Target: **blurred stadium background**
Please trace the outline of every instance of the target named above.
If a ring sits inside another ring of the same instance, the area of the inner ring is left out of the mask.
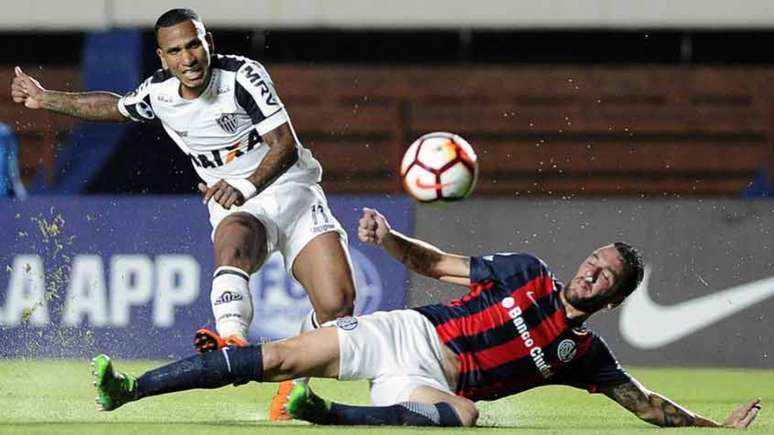
[[[622,308],[592,322],[625,366],[684,367],[689,378],[696,367],[735,368],[752,376],[743,382],[772,382],[774,263],[774,92],[774,9],[765,1],[505,1],[247,1],[213,2],[190,0],[184,6],[197,10],[214,36],[217,52],[252,57],[267,65],[301,139],[324,165],[324,187],[335,211],[348,230],[361,293],[358,309],[370,311],[446,300],[462,292],[406,274],[384,255],[359,243],[352,231],[361,206],[382,208],[398,228],[450,250],[473,255],[502,251],[530,251],[543,257],[563,279],[592,248],[618,238],[642,247],[649,270],[647,284]],[[16,370],[44,357],[83,359],[103,350],[132,360],[165,359],[188,354],[191,332],[210,320],[208,296],[212,258],[207,214],[195,195],[197,180],[189,162],[159,127],[86,123],[13,104],[8,91],[15,64],[52,89],[129,91],[159,67],[151,28],[160,13],[182,4],[168,1],[30,0],[23,2],[4,1],[0,22],[0,121],[9,127],[0,141],[0,186],[11,193],[16,140],[20,177],[29,195],[0,201],[0,356]],[[470,200],[442,210],[415,205],[401,194],[397,170],[403,150],[419,135],[441,129],[463,135],[477,150],[481,165],[478,185]],[[308,307],[302,292],[284,273],[280,258],[275,258],[251,281],[257,312],[252,335],[278,338],[293,333]],[[22,395],[18,382],[0,379],[0,404]],[[727,408],[747,398],[724,390],[716,392]],[[771,389],[756,394],[771,398]]]

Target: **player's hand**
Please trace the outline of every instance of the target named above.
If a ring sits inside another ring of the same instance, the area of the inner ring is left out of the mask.
[[[755,399],[744,404],[737,409],[724,421],[723,426],[730,428],[745,428],[749,426],[758,414],[761,408],[760,399]]]
[[[359,239],[363,242],[381,246],[385,238],[391,230],[390,226],[385,217],[375,209],[363,208],[363,214],[359,221],[358,234]]]
[[[229,209],[233,206],[240,206],[245,202],[241,192],[229,184],[224,180],[220,180],[210,187],[203,183],[198,183],[198,188],[203,195],[203,203],[206,204],[212,199],[226,209]]]
[[[45,90],[38,81],[24,73],[17,65],[14,69],[15,74],[11,86],[11,95],[14,102],[18,103],[22,103],[27,107],[33,109],[38,109],[42,107],[42,100]]]

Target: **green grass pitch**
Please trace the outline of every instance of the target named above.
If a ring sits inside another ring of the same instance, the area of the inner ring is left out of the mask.
[[[212,390],[199,390],[153,398],[129,404],[113,412],[97,412],[88,361],[30,360],[0,360],[0,434],[65,434],[136,435],[149,433],[168,434],[289,434],[308,433],[321,435],[334,434],[390,433],[394,434],[431,432],[436,434],[468,432],[472,429],[327,427],[311,426],[301,422],[272,423],[265,421],[266,407],[276,384],[256,384]],[[480,428],[471,430],[482,433],[650,433],[658,429],[642,422],[604,397],[565,387],[547,387],[495,402],[481,404]],[[664,369],[635,369],[629,371],[647,386],[710,418],[722,421],[738,404],[755,397],[762,397],[764,408],[748,433],[774,433],[774,370]],[[352,403],[368,403],[367,384],[363,382],[340,382],[314,379],[313,385],[319,393],[336,400]],[[117,360],[116,367],[137,374],[159,363]],[[703,429],[673,430],[669,434]]]

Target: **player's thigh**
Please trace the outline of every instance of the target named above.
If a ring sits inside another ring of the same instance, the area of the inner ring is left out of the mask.
[[[271,215],[279,230],[279,242],[277,246],[284,258],[289,273],[300,282],[307,291],[320,321],[323,322],[346,315],[352,314],[355,294],[353,276],[350,258],[347,249],[347,235],[340,223],[331,212],[323,191],[319,185],[289,184],[276,187],[276,194],[284,201],[275,214]]]
[[[474,426],[479,416],[478,410],[474,402],[466,398],[460,397],[445,391],[440,390],[426,385],[422,385],[416,387],[410,395],[409,400],[423,403],[434,404],[441,402],[446,402],[455,410],[463,425],[464,426]]]
[[[302,286],[307,290],[310,300],[318,315],[318,321],[323,322],[343,316],[352,314],[355,294],[351,265],[348,253],[338,232],[330,231],[317,236],[307,243],[296,257],[293,266],[293,274]]]
[[[396,371],[401,372],[400,362],[398,356],[402,351],[399,346],[400,341],[395,338],[406,331],[401,331],[400,314],[397,310],[392,312],[378,312],[367,315],[352,317],[343,317],[327,324],[334,324],[337,331],[340,350],[339,380],[360,380],[367,379],[377,384],[382,379],[390,376]]]
[[[339,343],[336,328],[332,327],[324,327],[284,340],[274,342],[264,345],[264,380],[269,381],[278,381],[302,377],[314,377],[337,378],[339,374],[339,364],[340,358]]]

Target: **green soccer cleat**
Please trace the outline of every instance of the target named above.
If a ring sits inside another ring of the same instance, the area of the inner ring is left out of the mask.
[[[128,402],[137,400],[136,393],[136,387],[137,381],[135,377],[127,374],[115,371],[109,356],[104,355],[99,355],[92,359],[91,363],[94,380],[94,384],[97,390],[96,402],[100,406],[100,410],[107,411],[113,410]]]
[[[293,387],[289,395],[288,401],[286,405],[286,410],[289,416],[294,419],[302,420],[316,424],[329,424],[329,411],[331,406],[331,402],[320,397],[313,393],[311,389],[306,382],[297,382]]]

